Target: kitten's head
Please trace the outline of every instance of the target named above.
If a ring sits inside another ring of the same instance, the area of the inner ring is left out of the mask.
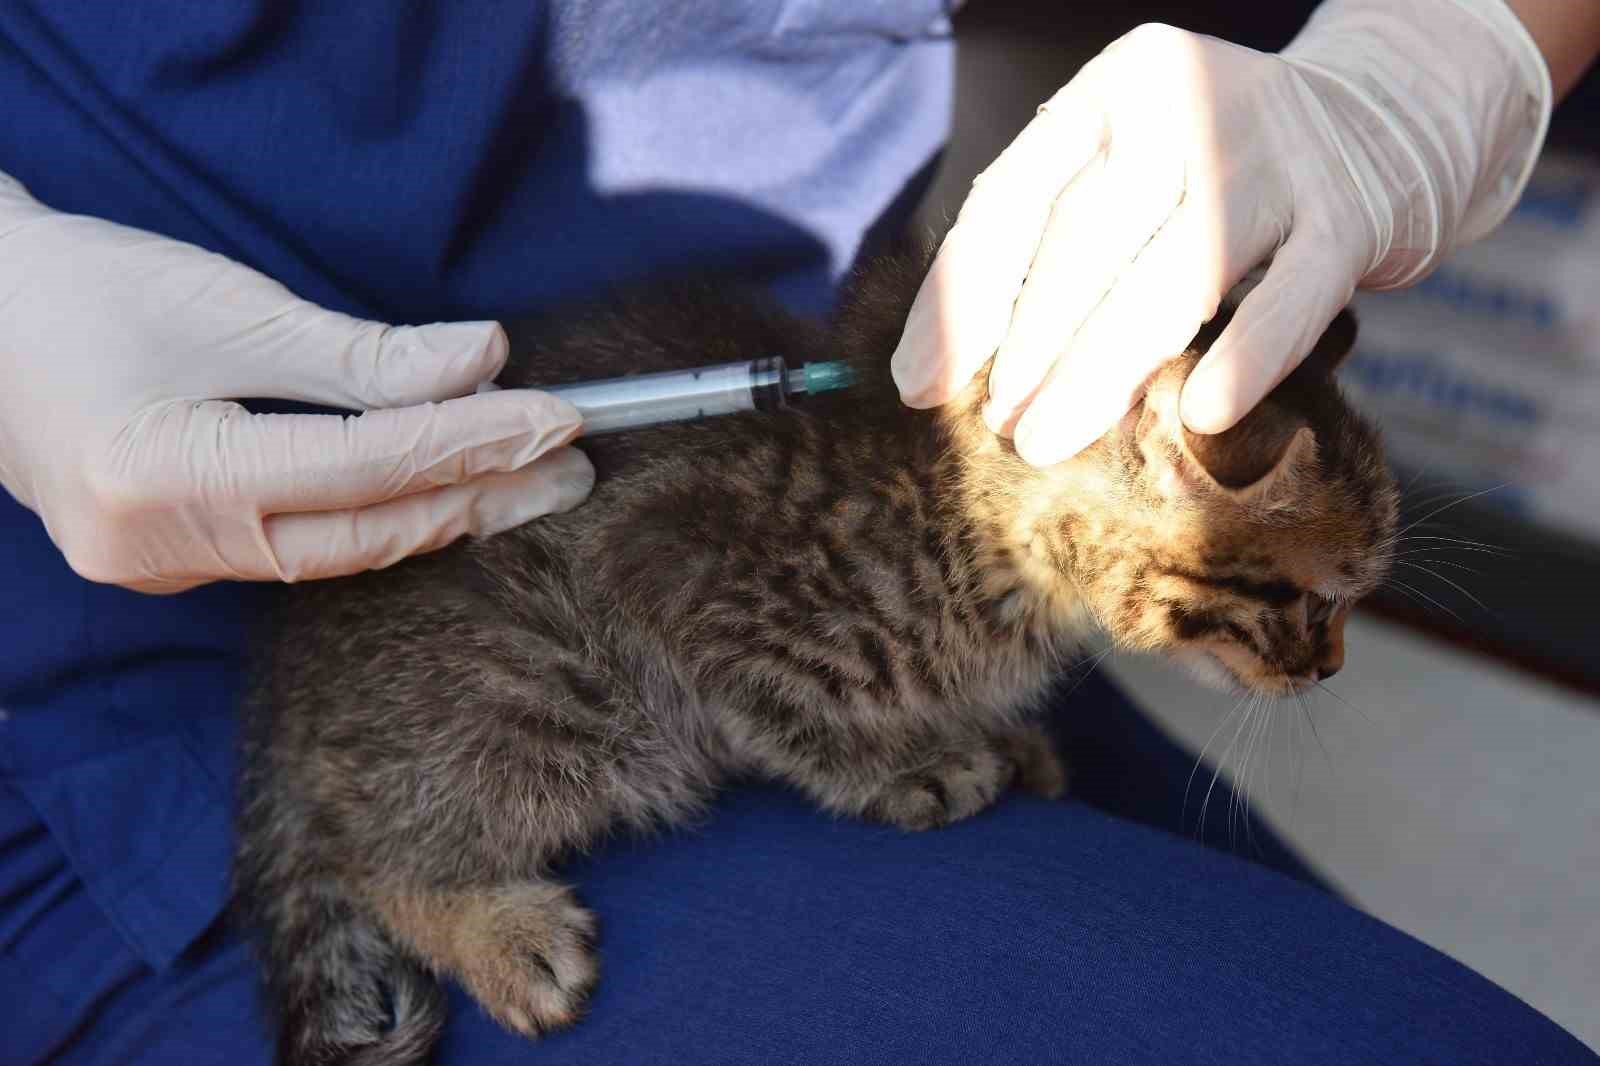
[[[1051,513],[1033,515],[1034,539],[1044,524],[1060,528],[1057,547],[1032,545],[1032,555],[1065,570],[1089,608],[1121,645],[1170,653],[1210,683],[1278,695],[1289,694],[1329,676],[1344,664],[1343,628],[1351,605],[1381,584],[1389,565],[1399,495],[1374,431],[1343,400],[1332,373],[1354,345],[1355,322],[1347,311],[1338,317],[1303,364],[1232,430],[1212,436],[1190,433],[1178,417],[1181,385],[1230,317],[1226,311],[1206,326],[1189,350],[1154,374],[1144,397],[1115,428],[1085,452],[1044,475]]]

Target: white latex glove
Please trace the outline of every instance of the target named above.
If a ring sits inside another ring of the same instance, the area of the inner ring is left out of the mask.
[[[0,483],[37,514],[74,569],[87,578],[149,592],[175,592],[216,579],[298,580],[354,573],[442,546],[465,533],[491,533],[583,501],[593,485],[593,470],[580,451],[562,447],[581,426],[576,409],[552,396],[514,389],[471,396],[476,385],[498,373],[506,357],[505,333],[492,321],[395,328],[320,309],[252,270],[191,245],[90,218],[54,212],[32,199],[18,182],[0,174]],[[228,398],[278,398],[366,411],[359,415],[253,415]]]
[[[1492,230],[1519,197],[1546,131],[1552,99],[1548,71],[1531,38],[1501,0],[1327,0],[1289,48],[1273,56],[1163,26],[1141,26],[1085,65],[976,181],[914,304],[891,366],[905,403],[925,408],[949,401],[993,355],[985,419],[1036,466],[1067,458],[1103,434],[1135,401],[1149,372],[1185,346],[1232,286],[1269,256],[1273,262],[1184,388],[1180,414],[1191,430],[1218,433],[1234,424],[1301,361],[1356,287],[1395,288],[1423,278],[1447,252]]]

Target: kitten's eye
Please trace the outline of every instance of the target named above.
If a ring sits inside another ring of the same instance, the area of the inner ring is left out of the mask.
[[[1333,612],[1335,604],[1332,600],[1313,594],[1308,594],[1306,612],[1307,628],[1314,628],[1326,622]]]

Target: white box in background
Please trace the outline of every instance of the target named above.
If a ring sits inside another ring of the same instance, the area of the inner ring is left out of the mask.
[[[1353,303],[1360,326],[1356,348],[1339,376],[1351,401],[1381,424],[1392,462],[1403,474],[1422,473],[1421,485],[1493,490],[1484,499],[1534,522],[1600,541],[1600,162],[1586,157],[1547,156],[1540,164],[1518,208],[1495,233],[1449,258],[1434,274],[1412,289],[1388,293],[1359,293]]]

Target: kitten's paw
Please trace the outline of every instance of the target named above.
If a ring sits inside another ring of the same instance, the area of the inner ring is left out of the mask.
[[[569,888],[558,884],[533,883],[497,891],[495,905],[474,931],[474,943],[461,946],[465,972],[460,976],[476,999],[500,1023],[531,1038],[576,1022],[599,975],[594,947],[595,921],[593,914],[578,904]]]
[[[1011,759],[984,747],[971,751],[948,753],[928,766],[900,776],[881,788],[869,801],[864,812],[867,817],[887,822],[909,830],[924,830],[948,824],[968,817],[992,805],[1010,783],[1018,767]]]
[[[1026,791],[1051,799],[1059,798],[1065,794],[1070,780],[1070,771],[1053,742],[1041,727],[1030,724],[1007,733],[999,741],[1002,752],[1017,766],[1017,783]]]

